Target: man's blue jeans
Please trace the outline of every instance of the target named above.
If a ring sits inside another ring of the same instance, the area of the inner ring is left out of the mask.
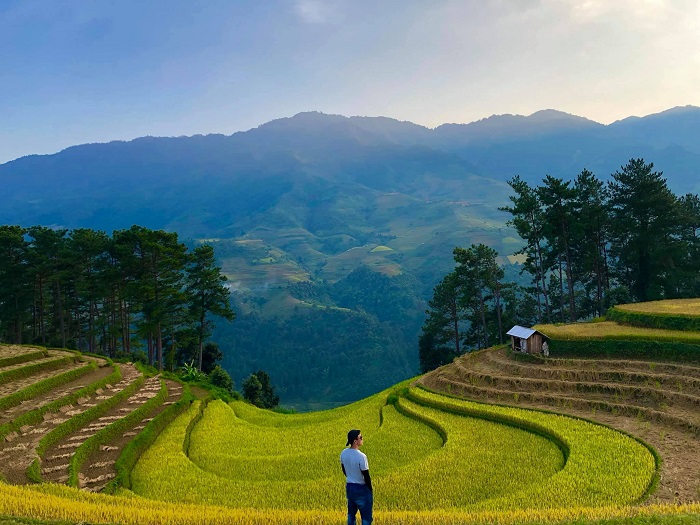
[[[359,509],[361,517],[362,525],[370,525],[372,522],[373,493],[365,485],[350,483],[346,483],[346,491],[348,506],[348,525],[356,525],[356,514]]]

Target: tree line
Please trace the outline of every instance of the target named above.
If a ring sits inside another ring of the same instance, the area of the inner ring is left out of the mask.
[[[69,230],[35,226],[27,227],[0,225],[0,341],[14,344],[31,343],[105,354],[113,357],[145,352],[148,363],[163,369],[166,361],[173,367],[186,356],[196,361],[198,368],[202,369],[204,345],[213,327],[213,315],[232,321],[235,315],[230,306],[226,281],[215,261],[213,248],[205,244],[190,250],[178,240],[177,234],[138,226],[116,231],[110,236],[103,232],[84,228]]]
[[[444,277],[435,288],[419,341],[419,354],[422,370],[429,370],[447,362],[468,349],[480,349],[503,341],[504,333],[512,324],[571,322],[601,316],[614,304],[672,298],[697,297],[700,293],[700,198],[695,194],[677,196],[669,189],[664,175],[642,159],[632,159],[604,182],[585,169],[572,181],[547,175],[539,186],[532,186],[517,176],[508,181],[513,193],[509,198],[511,204],[500,209],[512,215],[509,222],[524,241],[524,247],[515,254],[523,257],[521,273],[528,281],[524,285],[504,280],[504,270],[496,263],[496,251],[481,244],[454,250],[455,270]]]

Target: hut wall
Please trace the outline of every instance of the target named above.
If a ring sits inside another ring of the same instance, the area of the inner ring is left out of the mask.
[[[528,340],[527,348],[529,353],[533,354],[538,353],[542,353],[543,336],[539,333],[535,332]]]

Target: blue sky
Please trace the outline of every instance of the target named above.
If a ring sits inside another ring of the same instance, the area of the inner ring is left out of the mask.
[[[270,120],[312,110],[349,115],[382,115],[434,127],[445,122],[468,122],[501,113],[528,114],[550,107],[606,123],[631,115],[645,115],[680,105],[700,105],[700,3],[696,0],[231,0],[182,1],[172,0],[0,0],[0,163],[31,153],[52,153],[74,144],[130,139],[145,135],[168,136],[233,132],[252,128]]]

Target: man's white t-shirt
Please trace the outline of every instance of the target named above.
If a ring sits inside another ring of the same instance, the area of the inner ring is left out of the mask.
[[[367,456],[359,450],[350,448],[345,448],[340,455],[340,460],[345,470],[347,483],[361,484],[364,485],[365,481],[361,471],[365,470],[369,470]]]

